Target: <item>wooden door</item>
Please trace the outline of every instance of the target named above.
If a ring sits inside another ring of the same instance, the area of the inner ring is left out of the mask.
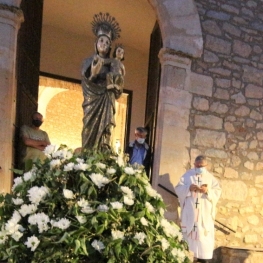
[[[160,29],[158,23],[156,22],[151,35],[150,42],[149,62],[148,71],[147,93],[146,100],[145,124],[145,126],[148,130],[148,142],[150,146],[152,153],[152,160],[151,169],[152,171],[152,166],[154,159],[154,146],[155,140],[156,122],[158,106],[159,95],[160,75],[161,71],[161,67],[158,56],[159,52],[162,47],[162,39]]]
[[[21,141],[19,137],[19,129],[24,124],[30,124],[32,113],[37,110],[38,92],[40,61],[41,32],[42,28],[43,4],[43,0],[21,0],[21,8],[23,11],[25,20],[22,24],[18,34],[17,65],[17,80],[16,113],[15,136],[14,142],[15,152],[15,167],[21,167],[20,159]]]

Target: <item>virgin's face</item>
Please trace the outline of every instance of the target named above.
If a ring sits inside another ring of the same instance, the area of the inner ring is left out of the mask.
[[[100,36],[98,39],[97,44],[97,51],[100,56],[106,56],[109,51],[110,46],[110,42],[108,38],[109,37],[104,36]]]

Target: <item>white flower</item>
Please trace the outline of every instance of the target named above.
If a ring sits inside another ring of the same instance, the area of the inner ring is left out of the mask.
[[[50,145],[46,146],[47,147],[43,150],[45,151],[43,151],[46,156],[50,156],[51,154],[55,152],[56,146],[57,145]]]
[[[133,199],[134,198],[134,194],[132,190],[130,188],[125,186],[121,186],[121,189],[123,193],[127,195],[130,199]]]
[[[15,210],[13,213],[11,220],[16,223],[17,223],[21,220],[21,216],[18,211]]]
[[[124,239],[124,232],[117,230],[113,230],[112,229],[111,234],[113,238],[113,240],[120,239]]]
[[[148,221],[144,218],[146,217],[142,217],[140,220],[140,222],[143,224],[141,225],[148,226]]]
[[[184,251],[181,250],[176,248],[173,248],[171,252],[174,257],[178,260],[180,260],[180,262],[183,262],[186,256],[184,252]]]
[[[80,224],[83,224],[87,222],[87,218],[84,216],[76,216],[76,217]]]
[[[63,194],[66,199],[74,199],[74,193],[72,191],[67,189],[63,189]]]
[[[41,233],[48,230],[49,229],[48,222],[50,222],[49,216],[42,212],[40,213],[34,214],[29,216],[28,221],[29,224],[34,225],[38,225],[39,234],[40,233]]]
[[[8,238],[8,237],[5,231],[0,231],[0,245],[5,243]]]
[[[103,212],[107,212],[109,209],[110,208],[106,205],[99,205],[97,209],[99,211]]]
[[[29,200],[33,203],[35,204],[39,204],[49,193],[49,189],[47,187],[43,186],[39,187],[35,186],[31,188],[28,191]]]
[[[117,202],[111,202],[110,204],[112,205],[113,209],[122,209],[123,207],[123,203]]]
[[[124,170],[125,173],[131,175],[135,174],[135,172],[133,168],[131,167],[125,167]]]
[[[88,177],[90,177],[94,184],[98,186],[98,188],[104,187],[104,186],[110,182],[110,180],[102,175],[98,173],[96,174],[97,173],[93,173]]]
[[[57,167],[61,165],[61,160],[57,159],[53,159],[52,161],[51,159],[50,166],[51,169]]]
[[[162,238],[161,241],[162,246],[162,250],[165,251],[168,247],[169,249],[169,245],[170,246],[168,241],[164,238]]]
[[[148,211],[152,213],[156,212],[155,211],[154,207],[148,202],[146,201],[145,205]]]
[[[36,204],[32,204],[28,205],[24,204],[20,207],[19,212],[24,218],[27,214],[32,214],[37,210],[37,206]]]
[[[64,166],[64,171],[72,171],[74,166],[74,163],[71,162],[67,164]]]
[[[128,196],[124,196],[124,202],[125,204],[130,206],[134,204],[134,200],[129,198]]]
[[[84,159],[78,158],[75,160],[79,163],[84,163]]]
[[[20,241],[19,240],[23,235],[21,232],[17,231],[16,232],[12,234],[12,238],[16,241]]]
[[[81,198],[78,202],[77,200],[77,204],[81,207],[84,207],[89,205],[89,202],[83,198]]]
[[[96,240],[94,240],[91,245],[93,245],[91,246],[95,248],[94,249],[100,252],[105,248],[104,244],[100,241]]]
[[[90,214],[95,212],[95,210],[93,208],[89,206],[86,206],[82,208],[81,211],[82,212],[86,214]]]
[[[18,231],[21,226],[22,225],[20,225],[15,222],[11,220],[9,220],[5,225],[5,229],[8,235],[9,233],[9,235],[13,234]]]
[[[71,223],[68,219],[64,218],[63,218],[58,221],[53,223],[53,227],[54,226],[63,230],[67,229],[70,225]]]
[[[90,167],[91,166],[85,163],[79,163],[74,165],[74,169],[77,170],[85,171],[89,169]]]
[[[14,199],[13,197],[12,200],[15,205],[19,205],[23,204],[24,200],[23,202],[23,199],[19,198]]]
[[[119,155],[118,156],[116,161],[119,166],[122,167],[124,166],[124,160],[123,156]]]
[[[13,190],[19,185],[23,183],[23,181],[22,177],[17,177],[14,179],[14,183],[12,189]]]
[[[106,174],[115,174],[116,172],[117,171],[113,168],[108,168],[106,172],[108,173]]]
[[[106,165],[102,163],[98,162],[100,163],[96,163],[97,168],[104,169],[106,169]]]
[[[40,242],[38,238],[33,235],[33,236],[27,238],[27,242],[26,240],[25,245],[29,248],[31,248],[31,251],[35,251],[35,250],[39,244]]]
[[[33,170],[29,171],[25,173],[24,173],[23,177],[24,181],[28,181],[32,179],[34,175],[35,174],[31,171]]]
[[[146,237],[145,233],[141,232],[137,232],[134,237],[136,239],[139,241],[139,244],[143,244],[144,242],[144,240]]]
[[[145,188],[149,196],[153,197],[154,198],[159,198],[160,196],[157,192],[157,191],[153,189],[151,185],[147,185]]]

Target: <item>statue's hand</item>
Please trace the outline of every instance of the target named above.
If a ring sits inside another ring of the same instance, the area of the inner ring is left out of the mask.
[[[98,56],[96,56],[93,61],[91,65],[91,77],[93,77],[99,74],[101,69],[103,65],[103,59],[102,59]]]

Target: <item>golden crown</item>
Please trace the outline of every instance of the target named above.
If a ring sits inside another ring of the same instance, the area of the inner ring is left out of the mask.
[[[114,17],[113,17],[108,13],[104,13],[104,14],[100,12],[99,14],[95,14],[93,18],[92,25],[92,30],[95,36],[99,37],[100,35],[104,35],[108,36],[111,41],[113,41],[119,38],[121,30],[118,23]]]

